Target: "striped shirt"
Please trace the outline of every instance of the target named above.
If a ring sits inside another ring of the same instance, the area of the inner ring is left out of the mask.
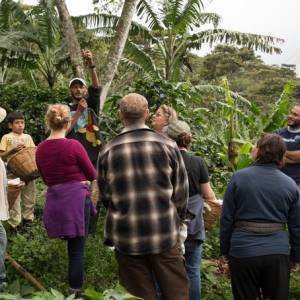
[[[115,246],[118,251],[131,255],[156,254],[167,250],[174,246],[178,240],[180,219],[184,219],[185,215],[188,196],[188,180],[183,160],[175,142],[147,128],[143,127],[124,131],[104,147],[99,156],[98,165],[98,182],[102,199],[108,206],[108,212],[105,227],[105,240],[106,244]]]

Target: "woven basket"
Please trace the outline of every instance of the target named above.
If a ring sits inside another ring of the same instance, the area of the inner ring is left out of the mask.
[[[17,185],[12,185],[8,184],[7,189],[7,196],[9,207],[10,210],[12,208],[20,193],[22,188],[24,185],[24,183],[21,183]]]
[[[28,147],[19,151],[15,154],[11,156],[8,162],[8,167],[12,173],[16,176],[21,178],[23,181],[28,182],[39,177],[39,173],[37,168],[36,161],[35,157],[36,149],[35,147]]]
[[[208,204],[211,210],[210,211],[206,210],[205,209],[204,218],[205,229],[209,229],[219,220],[222,206],[223,205],[219,202],[211,201],[207,201]]]

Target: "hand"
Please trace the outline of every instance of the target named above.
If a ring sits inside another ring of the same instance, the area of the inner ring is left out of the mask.
[[[225,256],[221,256],[219,260],[218,266],[219,268],[219,270],[221,274],[229,276],[230,272],[229,271],[229,261],[227,257]]]
[[[87,102],[83,97],[78,103],[77,110],[78,111],[81,113],[82,112],[88,107]]]
[[[12,149],[11,148],[11,153],[15,153],[20,151],[21,150],[25,148],[25,145],[24,144],[20,144],[16,146]]]
[[[291,260],[290,265],[290,272],[295,272],[299,271],[300,267],[299,269],[299,264],[295,262],[292,262]]]
[[[88,65],[90,67],[94,65],[93,59],[93,55],[91,51],[89,50],[83,50],[82,53],[82,57],[86,65]]]

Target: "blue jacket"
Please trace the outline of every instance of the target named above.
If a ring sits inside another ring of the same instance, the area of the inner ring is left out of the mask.
[[[221,216],[220,233],[221,255],[230,255],[236,257],[248,257],[277,254],[291,255],[291,260],[298,262],[300,261],[300,201],[298,189],[296,184],[292,179],[281,172],[275,164],[257,164],[234,173],[228,186],[225,194]],[[233,228],[236,221],[243,221],[288,224],[289,236],[285,230],[279,232],[268,234],[257,234]]]

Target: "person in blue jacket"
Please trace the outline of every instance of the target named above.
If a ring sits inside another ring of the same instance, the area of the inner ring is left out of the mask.
[[[276,134],[265,134],[257,143],[252,152],[255,162],[252,166],[238,171],[233,174],[224,197],[220,227],[220,243],[223,269],[226,269],[226,263],[229,264],[233,295],[235,300],[253,300],[260,299],[277,300],[288,300],[290,270],[296,270],[300,259],[300,202],[299,193],[295,181],[280,171],[279,167],[282,163],[286,149],[286,145],[280,136]]]

